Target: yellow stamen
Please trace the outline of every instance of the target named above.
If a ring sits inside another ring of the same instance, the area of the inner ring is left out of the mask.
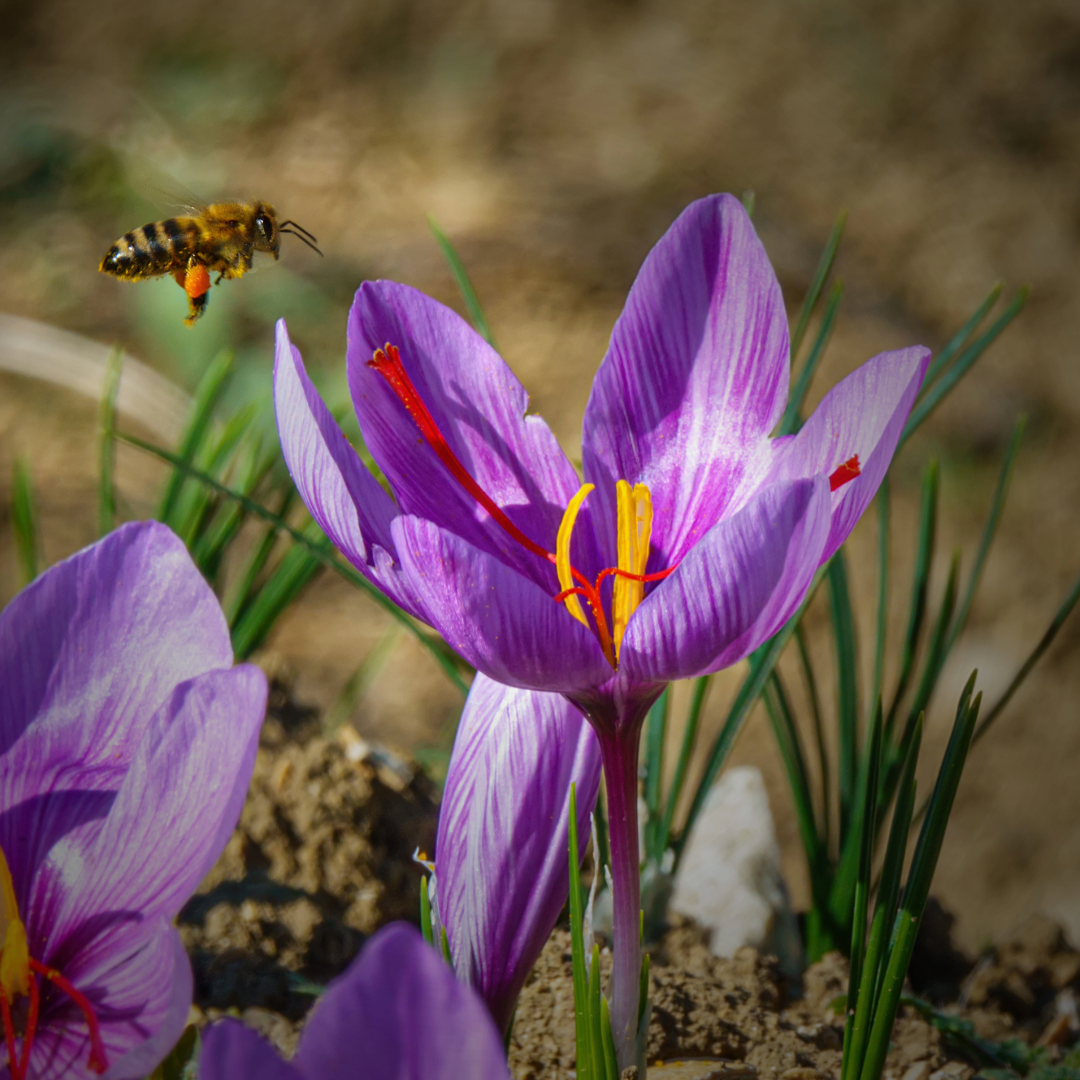
[[[585,499],[594,488],[594,484],[584,484],[571,500],[564,514],[557,533],[556,550],[556,567],[561,590],[573,588],[575,584],[571,571],[570,550],[571,536],[578,512]],[[577,595],[569,595],[564,602],[567,610],[582,624],[589,628],[589,623],[584,613]]]
[[[6,858],[0,848],[0,938],[2,942],[2,952],[0,956],[0,986],[10,1002],[18,995],[28,995],[30,977],[28,944],[25,927],[19,916],[12,878]]]
[[[652,517],[651,495],[646,485],[637,483],[632,489],[627,481],[617,481],[617,529],[618,569],[638,575],[644,575],[650,552]],[[628,622],[643,598],[645,583],[616,575],[614,586],[612,607],[614,643],[617,657]]]

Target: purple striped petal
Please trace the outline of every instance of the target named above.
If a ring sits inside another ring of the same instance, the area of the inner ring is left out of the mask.
[[[402,512],[425,518],[469,541],[475,547],[501,557],[539,585],[548,583],[548,568],[510,539],[453,477],[421,438],[415,422],[381,375],[367,366],[375,350],[393,343],[400,351],[403,365],[451,449],[477,483],[533,542],[551,551],[565,507],[580,486],[580,480],[543,419],[527,414],[528,396],[520,382],[494,350],[454,312],[416,290],[395,282],[366,282],[357,293],[349,321],[347,362],[349,383],[365,443],[390,482]]]
[[[392,1080],[510,1080],[501,1038],[481,1000],[457,979],[439,955],[407,924],[397,923],[380,930],[343,975],[332,983],[305,1027],[294,1063],[307,1080]]]
[[[0,737],[4,744],[0,759],[0,845],[8,857],[21,910],[25,910],[35,872],[52,845],[68,832],[89,828],[105,815],[155,712],[167,701],[177,683],[233,663],[229,632],[216,599],[178,538],[164,526],[153,522],[127,524],[98,543],[49,569],[0,612]]]
[[[551,932],[569,893],[567,809],[571,782],[576,784],[582,854],[601,773],[600,749],[595,734],[580,712],[560,695],[508,688],[478,674],[473,684],[458,728],[440,811],[436,856],[439,913],[448,935],[457,975],[482,996],[501,1031],[508,1027],[521,987]]]
[[[402,565],[431,624],[462,657],[489,677],[508,685],[561,692],[598,685],[611,677],[612,672],[594,635],[571,616],[552,596],[495,557],[477,549],[456,535],[420,518],[402,517],[395,522],[394,534]]]
[[[811,417],[795,437],[779,441],[765,484],[821,474],[830,476],[837,467],[858,453],[861,474],[832,494],[832,523],[823,558],[827,559],[839,548],[872,500],[890,464],[902,432],[923,381],[930,357],[929,349],[917,346],[882,354],[866,362],[829,391]]]
[[[614,552],[615,482],[620,479],[648,484],[654,507],[654,570],[678,563],[723,515],[744,474],[785,408],[788,388],[789,348],[786,314],[776,276],[741,204],[728,194],[696,201],[682,213],[644,262],[613,333],[609,350],[596,376],[583,426],[583,456],[587,480],[597,483],[595,514],[604,552]]]
[[[0,756],[8,753],[20,739],[23,757],[16,770],[0,759],[0,806],[10,807],[38,785],[38,776],[78,762],[88,780],[99,769],[94,786],[109,786],[108,777],[126,771],[148,722],[178,683],[212,669],[231,666],[232,652],[228,629],[214,594],[194,566],[182,542],[163,524],[148,522],[127,524],[99,542],[49,569],[0,611]],[[4,851],[12,837],[2,836]]]
[[[283,319],[277,326],[274,390],[276,415],[282,451],[295,484],[314,519],[347,559],[400,606],[422,620],[425,615],[415,607],[407,586],[393,563],[396,557],[390,526],[399,511],[354,451],[308,377],[299,351],[290,343]]]
[[[225,1019],[211,1025],[203,1036],[198,1069],[199,1080],[296,1080],[303,1080],[303,1074],[291,1064],[283,1060],[269,1043],[261,1036],[236,1020]],[[357,1057],[363,1057],[362,1049],[357,1046]]]
[[[820,562],[829,527],[829,490],[824,476],[790,482],[765,489],[740,511],[715,525],[669,578],[665,579],[643,602],[629,622],[620,657],[620,673],[632,680],[670,681],[721,669],[739,660],[777,629],[802,601]]]
[[[69,967],[64,974],[88,997],[98,1018],[109,1067],[104,1080],[137,1080],[148,1075],[173,1047],[187,1021],[192,995],[191,968],[178,933],[164,918],[151,925],[125,926],[108,935],[107,947],[79,958],[80,962]],[[79,1009],[61,992],[47,985],[43,988],[40,1021],[31,1054],[30,1075],[36,1080],[98,1080],[99,1076],[88,1067],[90,1049],[86,1024]]]
[[[108,814],[90,845],[62,840],[53,847],[35,885],[35,897],[26,916],[31,940],[47,942],[46,953],[69,954],[107,919],[134,912],[144,919],[174,916],[216,860],[235,827],[251,775],[267,692],[265,676],[251,665],[210,673],[180,686],[153,719]]]

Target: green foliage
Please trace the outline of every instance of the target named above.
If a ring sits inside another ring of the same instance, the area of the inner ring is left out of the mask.
[[[586,944],[584,938],[584,917],[577,827],[576,786],[572,783],[569,804],[570,913],[577,1063],[576,1074],[579,1080],[619,1080],[607,1001],[601,992],[599,950],[597,944],[592,944],[590,963],[586,964]],[[647,980],[647,968],[642,977]]]
[[[40,553],[40,534],[29,462],[25,457],[17,457],[13,467],[11,502],[11,517],[22,584],[26,585],[35,579],[39,571]]]
[[[184,1031],[177,1044],[147,1080],[197,1080],[198,1072],[198,1061],[201,1045],[199,1030],[193,1025],[189,1025]]]

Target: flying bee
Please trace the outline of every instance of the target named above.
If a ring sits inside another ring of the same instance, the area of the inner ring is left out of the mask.
[[[222,202],[192,209],[189,216],[174,217],[142,226],[127,233],[113,244],[102,259],[98,270],[124,280],[137,280],[171,274],[189,297],[189,313],[184,322],[190,327],[206,310],[211,273],[218,273],[217,284],[227,278],[238,278],[251,268],[254,251],[266,252],[278,260],[281,235],[294,235],[321,255],[314,236],[293,221],[278,222],[274,208],[265,203]]]

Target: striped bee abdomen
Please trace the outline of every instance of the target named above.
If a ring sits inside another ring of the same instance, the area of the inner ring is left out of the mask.
[[[136,278],[149,277],[185,269],[189,258],[195,251],[199,233],[197,222],[193,219],[170,218],[163,221],[150,223],[129,232],[114,243],[105,254],[99,269],[103,272],[122,278]]]

